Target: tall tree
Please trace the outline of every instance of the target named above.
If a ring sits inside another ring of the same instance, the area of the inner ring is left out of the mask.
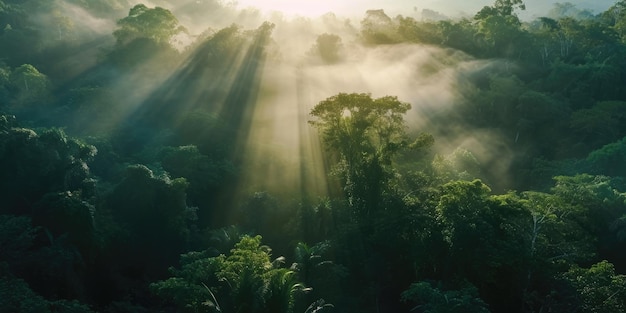
[[[390,44],[398,42],[396,27],[394,21],[381,9],[379,10],[369,10],[366,12],[366,16],[361,22],[361,36],[365,43],[370,44]]]
[[[523,0],[496,0],[492,6],[486,6],[481,9],[475,16],[477,20],[486,18],[490,16],[509,16],[514,15],[514,11],[517,9],[525,10],[525,5]]]
[[[608,25],[618,33],[623,43],[626,43],[626,1],[622,0],[618,1],[606,11],[602,13],[602,17],[608,22]]]
[[[117,23],[119,29],[114,32],[114,36],[116,37],[118,44],[124,45],[138,38],[148,38],[160,43],[169,43],[173,36],[181,32],[186,31],[184,27],[180,25],[176,17],[168,10],[160,7],[150,8],[142,4],[138,4],[131,8],[127,17],[120,19]]]
[[[338,154],[339,161],[338,168],[345,185],[345,189],[350,205],[358,216],[367,217],[379,206],[382,194],[388,186],[392,171],[391,166],[392,159],[400,149],[407,146],[407,139],[403,116],[410,108],[410,104],[399,101],[397,97],[387,96],[375,99],[368,94],[350,94],[340,93],[321,102],[312,109],[311,115],[318,119],[309,122],[320,130],[327,146],[334,152]]]

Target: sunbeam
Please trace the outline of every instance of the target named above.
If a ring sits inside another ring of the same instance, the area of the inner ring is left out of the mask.
[[[237,1],[241,7],[256,7],[267,13],[272,12],[279,12],[288,16],[293,16],[316,17],[329,12],[345,12],[345,9],[349,7],[350,3],[345,3],[350,1],[317,1],[303,0],[299,1],[279,0],[266,0],[262,1],[248,0]]]
[[[626,143],[626,0],[572,0],[566,3],[533,0],[0,0],[0,312],[353,312],[370,313],[393,312],[626,312]]]
[[[309,95],[308,87],[299,69],[269,61],[265,65],[264,74],[260,84],[261,91],[252,118],[250,128],[254,130],[250,134],[242,154],[244,159],[244,193],[256,190],[265,190],[285,196],[298,194],[302,197],[328,195],[328,187],[320,142],[307,124],[308,114],[314,104]],[[280,85],[275,84],[280,81]]]

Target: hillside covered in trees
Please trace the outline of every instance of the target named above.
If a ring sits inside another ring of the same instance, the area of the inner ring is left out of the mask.
[[[123,0],[0,0],[0,312],[129,312],[319,313],[330,312],[626,312],[626,1],[617,1],[605,12],[594,12],[558,2],[545,15],[525,22],[517,15],[527,8],[522,0],[498,0],[467,17],[453,19],[431,9],[391,17],[377,7],[364,11],[358,21],[330,13],[317,17],[290,17],[216,0],[154,1],[138,4]]]

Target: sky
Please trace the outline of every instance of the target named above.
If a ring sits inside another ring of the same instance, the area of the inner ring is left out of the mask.
[[[410,16],[414,12],[420,12],[424,9],[431,9],[452,17],[467,15],[472,15],[478,11],[484,6],[493,4],[494,0],[392,0],[343,0],[339,1],[335,0],[237,0],[241,8],[253,6],[267,12],[272,11],[279,11],[288,16],[298,15],[312,17],[319,16],[331,11],[339,15],[351,16],[355,15],[362,16],[367,9],[384,9],[387,14],[391,16],[399,14]],[[595,13],[603,12],[617,0],[572,0],[566,1],[526,0],[527,12],[519,13],[522,18],[529,18],[540,15],[550,9],[555,2],[569,2],[582,9],[589,9]]]

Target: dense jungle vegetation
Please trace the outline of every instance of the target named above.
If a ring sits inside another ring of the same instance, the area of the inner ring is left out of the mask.
[[[593,13],[563,2],[533,21],[521,21],[515,13],[526,8],[521,0],[498,0],[467,18],[451,19],[428,9],[418,19],[409,15],[389,16],[382,10],[369,10],[355,23],[329,13],[318,20],[271,18],[218,1],[155,1],[146,5],[117,0],[0,0],[0,312],[222,312],[226,313],[423,312],[626,312],[626,1],[618,1],[605,12]],[[345,64],[378,64],[375,56],[425,56],[424,61],[396,67],[386,64],[364,74],[362,80],[377,79],[376,90],[354,89]],[[299,134],[299,143],[273,142],[263,136],[274,124],[278,133]],[[282,103],[264,116],[259,102]],[[420,80],[387,75],[386,68],[395,70]],[[403,86],[407,94],[393,94],[386,86]],[[293,146],[297,154],[271,154]],[[406,97],[434,87],[429,96]],[[296,106],[300,113],[281,115]],[[273,179],[279,174],[300,179]],[[261,115],[273,122],[260,123]]]

